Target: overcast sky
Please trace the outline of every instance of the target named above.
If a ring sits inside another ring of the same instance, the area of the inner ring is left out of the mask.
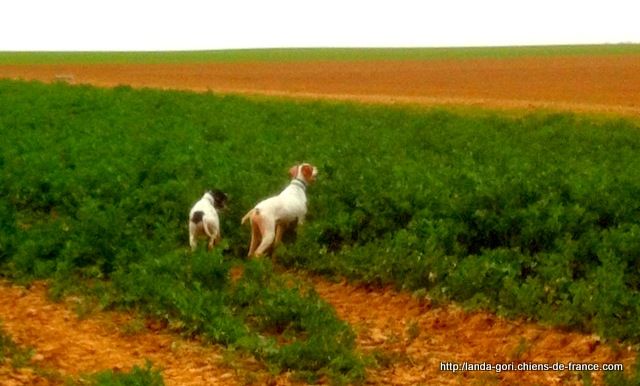
[[[487,0],[425,0],[421,1],[387,0],[356,1],[350,0],[243,0],[207,1],[185,0],[176,1],[118,0],[5,0],[0,2],[0,51],[54,50],[176,50],[281,47],[408,47],[527,45],[640,42],[640,0],[579,1],[569,0],[515,0],[509,1]]]

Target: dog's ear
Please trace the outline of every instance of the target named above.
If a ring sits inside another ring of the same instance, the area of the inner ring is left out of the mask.
[[[292,179],[297,178],[299,165],[294,165],[289,169],[289,173]]]
[[[309,164],[304,164],[301,169],[301,171],[304,177],[307,182],[312,182],[314,177],[313,172],[314,172],[314,168]]]

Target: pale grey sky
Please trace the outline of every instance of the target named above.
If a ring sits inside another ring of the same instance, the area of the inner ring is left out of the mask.
[[[174,1],[122,0],[99,1],[91,0],[14,0],[0,2],[0,50],[178,50],[283,47],[333,47],[482,46],[640,42],[640,2],[636,0],[581,1],[573,0],[515,0],[509,1],[487,0],[374,0],[366,1],[332,0],[311,1],[297,0],[247,0],[207,1],[185,0]]]

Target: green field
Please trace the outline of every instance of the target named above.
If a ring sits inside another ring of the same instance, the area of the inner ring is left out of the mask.
[[[579,55],[603,55],[640,54],[640,44],[612,44],[608,45],[568,45],[546,46],[496,47],[432,48],[304,48],[282,49],[253,49],[159,52],[0,52],[0,64],[23,64],[126,63],[191,63],[214,62],[256,62],[342,60],[346,61],[397,60],[467,59],[476,58],[498,58]]]
[[[577,115],[536,113],[511,118],[496,113],[462,114],[440,109],[412,110],[341,103],[252,100],[234,96],[161,91],[0,81],[0,264],[2,275],[15,280],[53,278],[57,295],[79,290],[94,294],[105,308],[132,308],[166,320],[181,331],[254,354],[276,371],[291,369],[312,380],[326,375],[336,380],[362,380],[364,361],[354,349],[354,333],[309,287],[265,261],[245,261],[249,230],[238,225],[240,219],[257,201],[282,189],[288,182],[287,170],[293,163],[307,160],[319,168],[318,183],[309,188],[309,216],[295,238],[277,250],[278,265],[374,284],[391,284],[441,302],[458,301],[466,306],[532,319],[635,343],[640,342],[640,132],[638,123],[622,119],[591,119]],[[223,246],[212,254],[188,252],[187,216],[190,205],[212,186],[230,195],[230,208],[221,214]],[[244,267],[244,276],[236,283],[229,278],[231,267]]]

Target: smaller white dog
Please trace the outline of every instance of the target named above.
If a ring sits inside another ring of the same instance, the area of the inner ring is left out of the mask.
[[[218,190],[213,191],[207,191],[199,201],[195,203],[190,212],[189,217],[189,242],[193,251],[197,248],[197,243],[199,238],[208,238],[208,249],[211,250],[221,239],[219,217],[217,211],[225,207],[228,195]]]
[[[292,179],[290,183],[279,195],[268,198],[260,202],[243,217],[242,225],[249,219],[251,223],[251,239],[248,256],[262,256],[267,249],[276,247],[281,240],[283,229],[292,226],[303,224],[307,210],[306,187],[316,180],[317,168],[309,163],[292,166],[289,172]]]

